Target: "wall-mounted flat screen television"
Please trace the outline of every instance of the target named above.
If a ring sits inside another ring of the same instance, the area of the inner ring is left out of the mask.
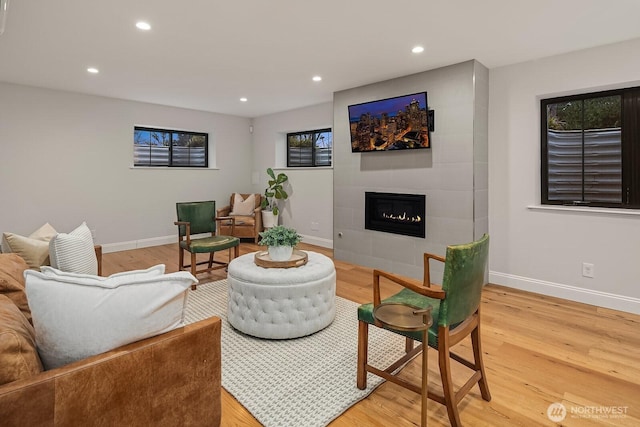
[[[352,152],[387,151],[409,149],[430,148],[429,123],[429,112],[427,102],[427,92],[418,93],[357,104],[348,106]]]

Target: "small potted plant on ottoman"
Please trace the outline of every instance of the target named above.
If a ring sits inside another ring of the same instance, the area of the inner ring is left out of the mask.
[[[275,226],[260,233],[261,239],[259,243],[261,245],[268,246],[269,257],[274,261],[286,261],[290,259],[292,255],[294,247],[300,242],[301,237],[295,229],[284,227],[286,226]]]

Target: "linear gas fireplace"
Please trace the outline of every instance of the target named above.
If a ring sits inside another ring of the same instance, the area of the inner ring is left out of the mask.
[[[365,228],[367,229],[423,238],[425,237],[426,210],[425,195],[389,193],[365,192]]]

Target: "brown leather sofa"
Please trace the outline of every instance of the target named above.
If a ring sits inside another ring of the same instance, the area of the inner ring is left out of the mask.
[[[40,362],[37,357],[24,352],[24,343],[35,343],[29,319],[24,292],[24,279],[19,282],[26,265],[16,254],[0,254],[0,366],[0,370],[7,368],[9,372],[0,374],[11,381],[0,386],[0,426],[219,426],[221,416],[221,320],[216,317],[205,320],[49,371],[39,371]],[[20,379],[11,380],[12,376]]]

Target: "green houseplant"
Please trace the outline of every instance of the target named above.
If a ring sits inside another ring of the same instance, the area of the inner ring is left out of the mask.
[[[268,246],[268,250],[270,258],[275,261],[285,261],[290,259],[293,252],[293,248],[299,243],[302,237],[297,232],[295,229],[284,227],[286,226],[275,226],[260,233],[261,239],[259,243],[261,245]]]
[[[279,200],[285,200],[288,198],[288,194],[282,185],[288,181],[288,177],[285,173],[280,173],[276,176],[272,168],[268,168],[267,173],[270,179],[268,181],[268,187],[265,189],[264,196],[261,203],[262,210],[263,226],[267,228],[277,225],[279,212],[278,203]]]

